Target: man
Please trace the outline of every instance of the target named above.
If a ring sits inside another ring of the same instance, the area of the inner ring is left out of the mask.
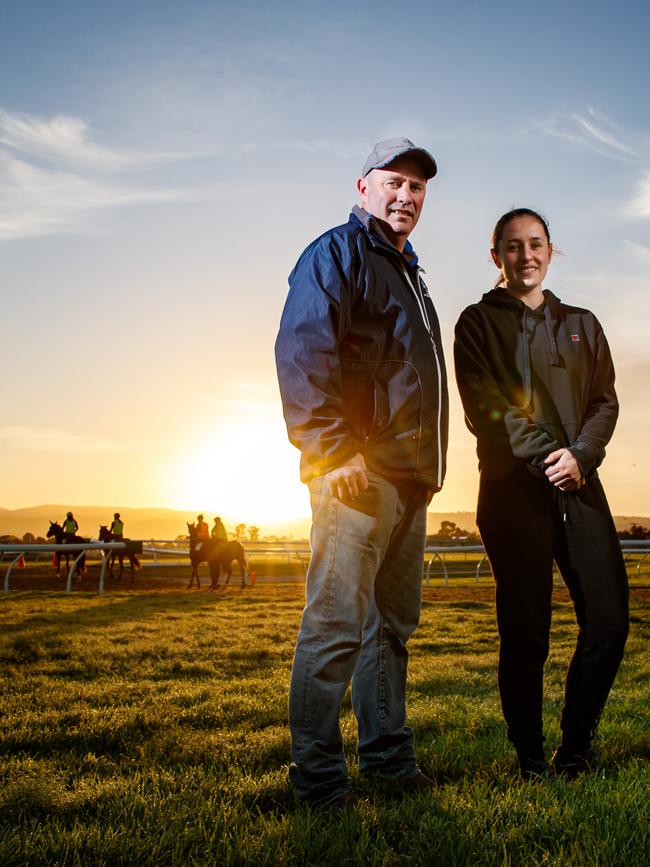
[[[354,207],[348,223],[326,232],[305,250],[289,278],[290,287],[276,344],[277,368],[289,438],[301,451],[301,479],[309,485],[313,519],[306,599],[292,670],[289,713],[292,738],[291,779],[299,799],[314,806],[348,807],[354,800],[343,754],[339,715],[343,694],[352,679],[352,702],[358,722],[360,771],[366,776],[401,780],[401,788],[430,789],[433,784],[417,767],[411,729],[405,725],[406,643],[419,621],[427,502],[443,483],[448,417],[446,379],[437,317],[408,238],[419,218],[429,181],[438,171],[433,157],[407,139],[393,139],[376,144],[357,182],[362,207]]]
[[[203,514],[199,514],[197,517],[196,534],[197,538],[202,539],[208,539],[210,535],[208,524],[205,522]]]

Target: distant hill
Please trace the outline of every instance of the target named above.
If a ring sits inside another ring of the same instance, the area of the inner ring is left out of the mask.
[[[174,539],[179,535],[187,533],[186,522],[195,522],[197,513],[167,509],[147,508],[132,508],[117,506],[69,506],[57,504],[49,504],[14,510],[0,509],[0,535],[11,534],[21,537],[26,532],[31,532],[38,536],[44,536],[49,526],[50,520],[62,522],[68,510],[73,512],[79,525],[79,533],[84,536],[97,538],[100,524],[110,525],[114,512],[119,512],[125,522],[125,532],[128,537],[138,539]],[[210,522],[213,516],[209,516]]]
[[[114,511],[120,512],[125,523],[126,535],[135,539],[174,539],[179,535],[186,533],[186,523],[196,520],[196,512],[156,508],[132,508],[119,506],[68,506],[57,504],[49,504],[14,510],[0,508],[0,535],[14,535],[20,538],[28,531],[37,536],[44,536],[51,520],[62,521],[68,509],[72,510],[77,518],[82,535],[96,538],[100,524],[110,524]],[[439,530],[442,521],[451,521],[463,530],[476,531],[475,514],[470,511],[444,513],[432,512],[427,514],[427,533],[434,534]],[[260,536],[274,535],[298,539],[308,539],[310,524],[309,518],[269,527],[260,526]],[[628,529],[634,524],[650,527],[650,517],[634,516],[616,516],[614,519],[618,530]],[[210,526],[214,515],[206,513],[206,518]],[[229,532],[235,528],[227,525]]]
[[[83,536],[97,538],[100,524],[111,524],[114,512],[119,512],[125,524],[125,534],[132,539],[147,539],[170,540],[187,533],[187,523],[196,521],[197,512],[159,508],[132,508],[125,506],[81,506],[54,504],[46,504],[15,510],[0,508],[0,535],[14,535],[20,538],[28,531],[37,536],[44,536],[48,529],[50,520],[62,523],[68,509],[73,512],[79,525],[79,533]],[[268,528],[260,525],[261,535],[285,536],[299,539],[308,537],[310,524],[308,518]],[[210,527],[216,513],[206,512],[205,517]],[[234,525],[226,524],[228,532],[234,531]]]

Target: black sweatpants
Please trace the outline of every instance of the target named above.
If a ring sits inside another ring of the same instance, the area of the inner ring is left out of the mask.
[[[582,752],[588,748],[622,658],[628,631],[628,588],[626,571],[611,515],[600,480],[594,478],[578,491],[565,493],[521,466],[502,479],[489,479],[482,475],[479,493],[477,521],[495,578],[500,649],[498,677],[501,700],[510,739],[519,754],[535,759],[543,757],[542,705],[544,664],[548,654],[551,619],[552,567],[554,559],[571,595],[579,629],[575,651],[567,673],[564,705],[561,722],[562,744],[569,752]]]

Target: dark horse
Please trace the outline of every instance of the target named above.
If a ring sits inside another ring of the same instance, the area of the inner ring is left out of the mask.
[[[90,540],[76,535],[71,538],[65,538],[65,534],[63,528],[58,523],[50,521],[50,527],[47,533],[47,538],[55,537],[56,544],[63,544],[86,543]],[[76,554],[58,552],[54,552],[53,563],[59,576],[62,557],[65,557],[67,571],[69,568],[69,560],[70,556],[76,557]],[[85,562],[85,552],[77,564],[77,568],[80,576],[85,573],[86,569]]]
[[[227,541],[197,536],[195,525],[187,523],[190,539],[190,557],[192,568],[191,578],[188,588],[192,588],[195,577],[197,582],[197,589],[201,588],[198,567],[201,562],[207,562],[209,566],[211,581],[210,589],[219,589],[219,579],[222,569],[226,577],[223,587],[228,585],[232,572],[232,561],[237,561],[240,571],[242,589],[245,585],[245,578],[248,568],[243,546],[237,541]]]
[[[109,576],[112,577],[113,573],[114,562],[117,556],[119,567],[118,581],[122,579],[125,555],[128,558],[130,567],[131,583],[134,583],[134,572],[141,569],[141,564],[137,556],[131,552],[123,549],[113,550],[109,552],[108,568]],[[99,540],[103,542],[122,541],[126,542],[130,540],[115,536],[106,525],[101,525],[99,531]]]

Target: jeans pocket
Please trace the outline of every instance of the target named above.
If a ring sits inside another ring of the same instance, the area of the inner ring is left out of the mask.
[[[312,516],[314,517],[319,513],[322,503],[324,480],[324,476],[319,476],[309,481],[310,504],[312,512]]]

